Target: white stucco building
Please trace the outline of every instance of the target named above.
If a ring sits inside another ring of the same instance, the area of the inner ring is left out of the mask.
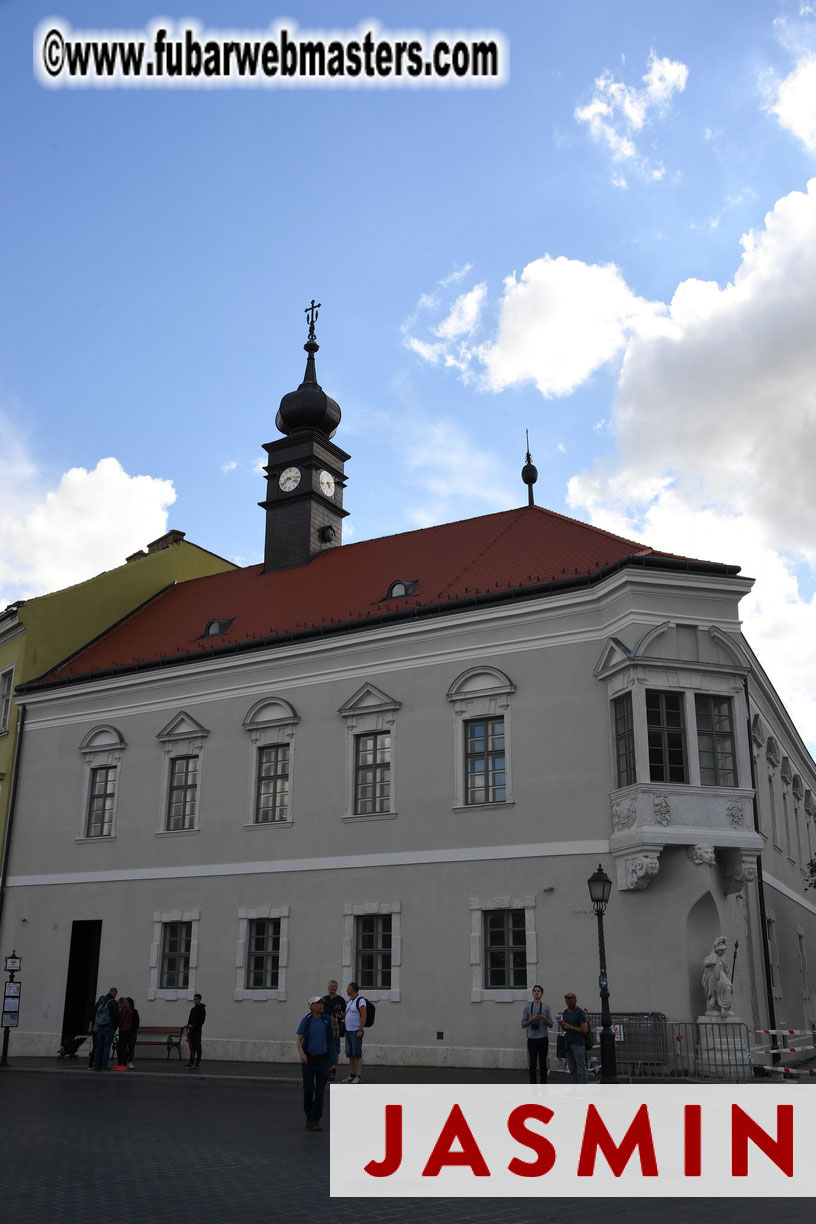
[[[136,999],[144,1024],[183,1023],[194,990],[208,1003],[205,1045],[210,1057],[288,1058],[307,997],[353,978],[377,1005],[377,1024],[366,1036],[367,1057],[390,1063],[516,1065],[521,1057],[520,1007],[537,981],[554,1007],[570,987],[585,1007],[597,1006],[598,944],[586,881],[600,861],[615,883],[605,922],[612,1011],[652,1011],[688,1021],[704,1010],[700,963],[717,933],[739,943],[733,1007],[750,1027],[811,1022],[816,895],[805,890],[804,868],[814,853],[816,766],[740,631],[739,602],[753,584],[736,567],[670,556],[534,506],[340,547],[345,454],[329,439],[341,414],[315,382],[313,335],[304,383],[280,407],[281,439],[269,445],[266,563],[177,585],[18,696],[27,711],[2,927],[3,948],[23,956],[24,1020],[14,1039],[17,1052],[53,1052],[63,1032],[82,1028],[91,998],[112,984]]]

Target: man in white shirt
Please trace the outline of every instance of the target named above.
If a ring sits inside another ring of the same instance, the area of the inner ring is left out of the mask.
[[[363,1037],[366,1021],[366,1001],[359,995],[357,982],[350,982],[346,988],[346,993],[350,1001],[346,1007],[344,1024],[346,1029],[345,1050],[349,1063],[350,1075],[342,1082],[347,1083],[361,1083],[362,1061],[363,1063],[362,1046]]]

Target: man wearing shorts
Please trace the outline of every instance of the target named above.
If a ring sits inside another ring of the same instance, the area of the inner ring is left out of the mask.
[[[353,1084],[361,1083],[362,1061],[362,1045],[366,1019],[366,1002],[358,993],[358,986],[356,982],[350,982],[346,988],[349,1001],[346,1007],[344,1024],[346,1029],[345,1050],[349,1063],[350,1075],[342,1082]]]

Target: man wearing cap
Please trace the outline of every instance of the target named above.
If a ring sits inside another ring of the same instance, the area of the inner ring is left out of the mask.
[[[323,1015],[324,1008],[323,1000],[319,995],[308,999],[310,1013],[301,1021],[297,1031],[297,1047],[301,1062],[306,1123],[306,1130],[320,1131],[325,1086],[329,1076],[330,1057],[333,1047],[332,1043],[336,1035],[336,1024]]]
[[[585,1011],[577,1006],[576,994],[570,992],[565,995],[565,1009],[561,1015],[559,1025],[564,1035],[565,1052],[571,1083],[588,1083],[588,1074],[586,1064],[586,1034],[588,1030],[588,1019]]]

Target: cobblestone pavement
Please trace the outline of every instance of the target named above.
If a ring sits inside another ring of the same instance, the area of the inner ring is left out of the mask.
[[[4,1129],[0,1145],[0,1198],[3,1219],[16,1224],[39,1224],[48,1219],[64,1224],[97,1224],[121,1214],[138,1224],[257,1224],[306,1221],[330,1209],[333,1224],[398,1224],[533,1223],[597,1224],[600,1215],[605,1224],[763,1224],[770,1215],[782,1214],[787,1224],[812,1224],[813,1205],[806,1199],[773,1200],[658,1200],[470,1199],[350,1200],[329,1198],[329,1126],[319,1135],[303,1130],[298,1067],[271,1066],[253,1078],[247,1064],[218,1064],[207,1075],[145,1062],[139,1072],[90,1074],[81,1060],[67,1067],[44,1060],[22,1060],[0,1072],[0,1111]],[[449,1082],[507,1081],[507,1073],[447,1072]],[[403,1069],[399,1077],[425,1083],[438,1076],[423,1069]],[[387,1082],[398,1077],[385,1068],[375,1068],[368,1081]],[[353,1087],[332,1089],[335,1107]]]

